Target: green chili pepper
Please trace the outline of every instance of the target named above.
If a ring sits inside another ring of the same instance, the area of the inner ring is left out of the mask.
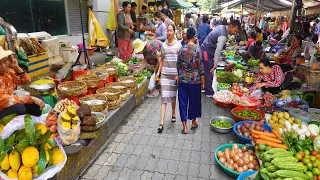
[[[311,151],[315,150],[314,149],[313,145],[308,145],[304,148],[311,152]]]
[[[294,147],[291,147],[287,150],[294,153],[295,155],[297,152]]]
[[[300,144],[295,144],[294,147],[296,151],[304,151],[303,146],[298,145]]]
[[[305,147],[307,144],[308,143],[304,140],[300,140],[295,143],[302,147]]]

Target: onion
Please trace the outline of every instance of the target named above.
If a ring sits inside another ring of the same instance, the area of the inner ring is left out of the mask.
[[[255,167],[256,166],[252,163],[250,163],[247,165],[249,169],[254,169]]]
[[[234,163],[233,159],[229,159],[227,162],[229,163],[227,164],[233,165]]]
[[[247,165],[244,165],[243,168],[244,172],[248,170],[249,169]]]
[[[247,147],[245,146],[244,146],[241,148],[242,152],[246,152],[247,151]]]
[[[249,158],[249,162],[253,162],[254,159],[252,155],[250,155]]]
[[[224,152],[220,151],[219,152],[218,150],[217,155],[219,159],[222,157],[224,157]]]
[[[234,169],[233,165],[227,164],[229,165],[225,166],[231,170],[235,170]]]
[[[242,157],[244,156],[242,152],[239,152],[238,155],[240,158],[244,158]]]
[[[226,159],[227,160],[231,159],[230,158],[230,149],[226,148],[224,151],[224,156]]]
[[[237,129],[240,130],[241,126],[242,125],[237,125]]]
[[[255,153],[251,150],[248,150],[249,154],[252,155]]]
[[[224,157],[220,157],[222,158],[219,158],[219,160],[222,164],[226,163],[226,159]]]
[[[244,166],[244,160],[243,159],[239,159],[237,162],[238,166],[240,167]]]
[[[244,157],[243,160],[245,165],[249,163],[249,158],[248,157]]]
[[[242,153],[244,154],[244,157],[248,157],[248,159],[250,155],[249,152]]]
[[[234,169],[236,169],[240,166],[237,165],[237,163],[234,163],[233,167],[234,165]]]
[[[258,165],[258,161],[256,160],[254,160],[253,163],[256,167]]]
[[[238,150],[239,148],[237,144],[233,144],[232,147],[232,149]]]
[[[239,173],[245,172],[244,171],[242,167],[238,167],[237,170]]]
[[[259,170],[259,166],[256,166],[255,169],[257,172]]]
[[[239,154],[238,156],[237,154],[233,156],[233,161],[236,162],[240,159]]]

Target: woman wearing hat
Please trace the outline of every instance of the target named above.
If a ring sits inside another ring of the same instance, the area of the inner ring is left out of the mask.
[[[17,60],[11,56],[13,52],[8,50],[8,51],[4,50],[0,45],[0,119],[6,116],[11,114],[15,114],[19,115],[28,114],[37,116],[41,116],[41,110],[45,105],[43,101],[39,98],[31,96],[19,96],[13,95],[13,91],[16,89],[17,85],[28,84],[31,80],[27,73],[19,67]]]

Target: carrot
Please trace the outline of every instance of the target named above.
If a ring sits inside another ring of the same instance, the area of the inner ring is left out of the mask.
[[[259,136],[259,139],[268,141],[281,144],[283,142],[277,139],[266,136]]]
[[[261,137],[258,135],[253,134],[252,137],[255,139],[259,139]]]
[[[277,137],[273,134],[268,132],[263,132],[255,130],[252,130],[252,133],[258,135],[262,135],[274,138]]]
[[[272,132],[275,136],[281,140],[283,140],[281,136],[277,130],[273,129]]]
[[[268,141],[264,140],[261,140],[259,139],[255,141],[259,144],[265,144],[274,148],[282,148],[286,150],[289,148],[285,145],[281,144]]]

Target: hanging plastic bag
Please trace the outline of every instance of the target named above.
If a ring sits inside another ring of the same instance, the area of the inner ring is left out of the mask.
[[[76,126],[71,128],[67,128],[61,125],[63,124],[59,123],[61,122],[62,114],[66,113],[66,111],[63,111],[65,112],[59,114],[58,121],[58,123],[57,130],[64,145],[69,145],[74,143],[77,142],[80,136],[80,132],[81,128],[80,127],[80,119],[78,122]]]
[[[46,168],[44,172],[39,176],[35,177],[33,177],[33,180],[40,180],[49,179],[56,175],[65,165],[67,160],[67,156],[63,148],[61,143],[58,138],[54,138],[57,144],[59,149],[63,152],[64,156],[64,161],[59,164],[50,166],[51,167]],[[3,129],[1,136],[4,140],[8,138],[16,131],[25,128],[25,123],[24,119],[25,115],[21,115],[16,117],[9,122]],[[45,124],[44,120],[40,117],[31,116],[32,120],[34,124]],[[0,171],[0,179],[7,180],[12,180],[12,178],[7,177],[7,175]]]
[[[156,85],[154,78],[155,80],[155,74],[154,72],[150,78],[149,85],[148,86],[148,90],[151,91],[155,88],[155,83]]]
[[[217,80],[216,71],[214,71],[213,75],[212,84],[212,88],[215,94],[216,92],[217,94],[217,84],[218,84]]]

